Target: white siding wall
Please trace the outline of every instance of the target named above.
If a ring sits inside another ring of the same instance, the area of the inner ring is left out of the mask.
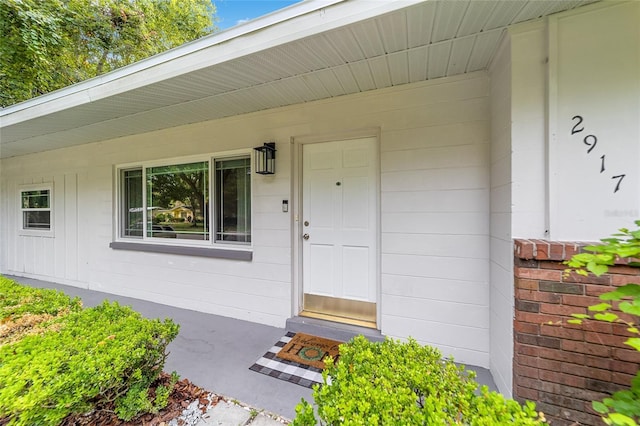
[[[639,1],[623,2],[598,2],[600,3],[550,17],[549,42],[549,182],[550,198],[549,225],[552,239],[570,241],[597,241],[624,227],[633,228],[633,221],[640,217],[640,174],[638,166],[640,157],[640,7]],[[575,115],[582,117],[582,122],[578,125]],[[588,195],[578,189],[588,188]],[[592,148],[585,145],[585,137]]]
[[[46,176],[77,176],[76,216],[62,214],[57,203],[55,211],[77,226],[69,233],[57,232],[54,245],[63,244],[66,263],[78,265],[75,275],[44,269],[27,270],[21,266],[25,256],[19,251],[5,251],[1,266],[2,272],[39,277],[212,313],[280,326],[292,314],[291,215],[280,212],[282,199],[291,199],[291,172],[290,137],[345,133],[353,130],[379,128],[381,136],[381,287],[382,332],[395,337],[413,336],[422,343],[434,344],[461,362],[488,367],[489,363],[489,119],[488,78],[485,72],[337,98],[76,147],[2,161],[3,203],[5,214],[15,209],[8,201],[15,196],[15,183]],[[108,247],[113,237],[114,165],[134,162],[253,147],[271,139],[277,142],[278,156],[276,177],[255,176],[253,182],[254,261],[250,262],[114,250]],[[3,221],[9,244],[17,244],[16,224]],[[48,246],[41,254],[52,266],[59,252]],[[56,185],[56,202],[61,194]]]
[[[491,312],[490,327],[491,331],[490,368],[497,386],[501,392],[510,395],[512,386],[513,330],[514,297],[513,290],[513,248],[511,227],[512,197],[512,165],[511,154],[512,146],[511,123],[511,50],[510,39],[506,36],[490,68],[491,90],[491,265],[491,286],[490,290]]]
[[[513,287],[513,238],[546,238],[546,170],[545,127],[546,65],[545,24],[541,21],[516,26],[510,30],[492,64],[490,72],[491,86],[491,312],[491,369],[497,385],[504,394],[512,394],[513,333],[514,298]]]
[[[422,343],[428,343],[436,346],[459,361],[487,367],[489,362],[489,129],[488,82],[484,74],[473,79],[445,80],[425,86],[423,90],[412,92],[413,103],[393,102],[403,108],[400,121],[386,125],[383,129],[381,152],[382,256],[382,330],[386,335],[401,337],[412,336]]]
[[[512,230],[513,238],[548,238],[548,229],[546,222],[547,203],[546,134],[547,54],[546,25],[540,21],[520,25],[510,30],[511,42],[511,101],[512,109],[511,116],[512,162],[511,166],[513,186],[512,191]]]

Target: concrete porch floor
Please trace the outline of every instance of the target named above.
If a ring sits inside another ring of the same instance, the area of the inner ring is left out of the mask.
[[[169,353],[165,367],[166,372],[176,371],[180,376],[209,391],[282,416],[291,419],[295,416],[295,407],[302,397],[312,403],[312,390],[251,371],[249,367],[285,334],[285,329],[188,310],[131,298],[44,281],[19,277],[5,276],[20,283],[40,288],[55,288],[71,296],[80,297],[86,307],[96,306],[106,299],[117,301],[121,304],[130,306],[149,318],[172,318],[180,327],[180,333],[168,347]],[[317,322],[308,323],[304,321],[288,322],[290,330],[317,333],[320,326]],[[477,372],[477,381],[497,390],[489,371],[482,368],[468,367]],[[341,338],[345,331],[341,330],[334,333],[330,329],[325,337]]]

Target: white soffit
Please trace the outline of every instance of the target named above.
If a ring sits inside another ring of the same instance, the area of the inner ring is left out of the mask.
[[[307,0],[283,10],[220,33],[212,35],[97,78],[0,110],[0,157],[9,157],[109,139],[262,110],[487,69],[506,28],[511,25],[588,4],[595,0],[397,0]]]

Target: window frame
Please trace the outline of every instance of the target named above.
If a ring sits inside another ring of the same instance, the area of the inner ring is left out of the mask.
[[[240,242],[216,241],[216,222],[215,165],[216,161],[241,158],[249,158],[250,170],[254,170],[251,148],[207,154],[168,158],[115,165],[115,189],[114,194],[115,200],[114,229],[113,242],[110,246],[116,249],[127,249],[139,251],[147,251],[229,258],[235,258],[243,260],[250,260],[251,256],[236,255],[223,253],[215,254],[221,251],[227,252],[231,251],[252,252],[253,248],[253,237],[249,243]],[[187,164],[197,162],[208,162],[208,196],[209,204],[208,208],[209,240],[149,237],[147,231],[148,210],[147,183],[147,168]],[[143,229],[142,236],[125,236],[123,226],[125,222],[124,201],[124,172],[138,169],[142,171],[142,215]],[[251,171],[250,176],[250,185],[251,189],[250,200],[251,205],[250,214],[251,221],[250,232],[253,236],[254,177]]]
[[[54,186],[52,182],[46,182],[48,183],[21,185],[18,186],[18,197],[19,217],[18,221],[19,231],[19,235],[30,236],[48,237],[51,238],[55,236],[54,227],[55,229],[54,198]],[[24,208],[22,203],[23,201],[23,193],[32,191],[48,191],[49,201],[49,206],[46,208]],[[49,229],[35,228],[25,228],[24,213],[29,211],[49,211]]]
[[[219,157],[213,157],[211,161],[211,168],[212,174],[210,177],[211,182],[210,193],[210,211],[211,221],[210,230],[212,241],[221,246],[252,246],[253,240],[253,167],[253,156],[249,154],[248,157],[245,155],[240,155]],[[219,215],[219,206],[217,203],[217,170],[216,163],[219,161],[230,161],[244,159],[249,158],[250,182],[250,187],[251,193],[249,199],[249,214],[251,225],[249,231],[250,242],[246,242],[227,240],[222,239],[218,240],[218,234],[225,234],[224,231],[219,232],[217,228]]]

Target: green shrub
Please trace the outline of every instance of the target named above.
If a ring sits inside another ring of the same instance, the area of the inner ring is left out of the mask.
[[[449,425],[453,424],[476,425],[544,425],[544,418],[535,411],[535,405],[529,402],[523,406],[483,387],[479,391],[472,372],[466,372],[450,360],[443,360],[439,351],[435,348],[422,346],[412,339],[405,343],[388,339],[381,343],[372,343],[360,335],[348,343],[341,345],[339,362],[335,364],[330,360],[323,374],[324,384],[314,386],[313,395],[320,423],[326,425]],[[296,426],[309,426],[318,424],[313,406],[303,399],[296,409],[297,416],[292,423]]]
[[[71,298],[60,291],[49,289],[38,289],[21,285],[10,279],[0,276],[0,319],[6,319],[12,317],[17,317],[26,313],[33,314],[46,314],[55,315],[61,311],[66,309],[79,310],[81,306],[79,298]]]
[[[21,285],[0,275],[0,346],[20,339],[25,335],[37,333],[44,331],[44,326],[53,319],[81,310],[81,301],[77,298],[71,298],[60,291],[47,289],[38,289]]]
[[[104,302],[101,306],[72,313],[56,320],[55,327],[41,334],[29,335],[16,342],[0,346],[0,421],[10,419],[9,425],[56,425],[70,413],[82,413],[109,401],[116,401],[116,411],[124,417],[131,418],[149,408],[149,400],[133,397],[133,392],[138,397],[147,394],[149,386],[161,373],[166,357],[166,345],[177,336],[178,326],[169,320],[162,321],[146,319],[128,307],[123,307],[115,303]]]

